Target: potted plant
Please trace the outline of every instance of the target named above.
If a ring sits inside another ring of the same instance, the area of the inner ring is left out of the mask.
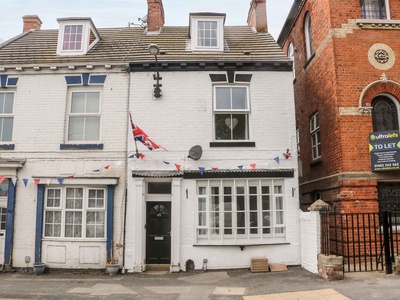
[[[117,275],[119,270],[119,263],[112,260],[108,262],[107,261],[106,268],[106,269],[109,275]]]
[[[40,262],[37,262],[33,263],[33,270],[36,276],[37,275],[42,275],[44,273],[45,267],[45,263]]]

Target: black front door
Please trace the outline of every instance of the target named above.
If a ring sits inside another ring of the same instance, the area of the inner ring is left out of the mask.
[[[146,233],[146,264],[170,264],[171,252],[171,202],[147,202],[146,211],[147,218]]]

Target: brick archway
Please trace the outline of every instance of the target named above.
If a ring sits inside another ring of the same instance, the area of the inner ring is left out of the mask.
[[[373,99],[376,95],[383,93],[385,93],[389,94],[393,96],[397,99],[400,99],[400,84],[393,81],[386,80],[386,81],[379,80],[372,83],[367,86],[360,95],[359,104],[360,107],[370,107]]]

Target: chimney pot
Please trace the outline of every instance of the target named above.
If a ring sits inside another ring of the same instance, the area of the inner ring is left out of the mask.
[[[40,30],[42,23],[42,22],[38,16],[36,15],[26,15],[22,17],[23,19],[23,32],[25,32],[33,29],[36,30]]]
[[[148,5],[147,24],[148,31],[159,31],[160,29],[164,24],[164,11],[163,7],[162,0],[147,0]]]
[[[266,7],[266,0],[251,0],[248,16],[247,22],[249,26],[253,26],[256,30],[258,32],[268,32],[267,20]]]

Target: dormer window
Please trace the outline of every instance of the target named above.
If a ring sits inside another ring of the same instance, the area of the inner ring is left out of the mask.
[[[59,33],[58,38],[57,55],[65,56],[68,55],[83,55],[87,53],[100,39],[100,37],[91,19],[92,18],[67,18],[63,19],[57,19],[60,25]]]
[[[191,13],[190,16],[190,26],[191,48],[192,51],[224,51],[224,33],[223,29],[225,18],[225,14],[211,13]]]

